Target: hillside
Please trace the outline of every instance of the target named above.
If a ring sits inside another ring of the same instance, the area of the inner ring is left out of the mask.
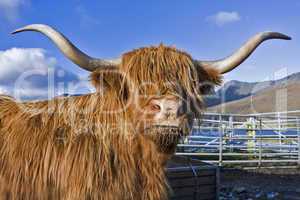
[[[207,111],[210,112],[234,113],[245,114],[251,113],[272,112],[283,111],[300,110],[300,81],[288,81],[284,84],[276,84],[261,90],[250,96],[237,100],[229,102],[208,108]]]
[[[247,83],[234,81],[230,81],[231,83],[227,84],[216,93],[219,94],[223,93],[223,97],[225,103],[217,105],[213,104],[217,101],[210,103],[208,97],[207,102],[208,105],[215,105],[210,107],[206,110],[209,112],[237,113],[244,114],[252,113],[269,112],[283,111],[290,110],[300,110],[300,73],[296,73],[289,76],[285,78],[275,81],[270,81],[254,83]],[[230,87],[225,88],[225,86],[231,84]],[[228,97],[228,95],[232,95],[232,97]],[[229,92],[225,89],[229,90]]]
[[[222,103],[225,103],[234,101],[242,99],[246,97],[252,96],[261,92],[261,91],[268,90],[272,88],[278,88],[283,87],[286,85],[295,84],[300,83],[300,73],[295,73],[284,78],[277,80],[270,81],[256,82],[249,83],[249,82],[234,81],[230,81],[224,84],[224,86],[219,89],[215,94],[205,98],[207,107],[210,107],[218,105]]]

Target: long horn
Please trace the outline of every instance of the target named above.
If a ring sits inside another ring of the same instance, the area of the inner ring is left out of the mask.
[[[291,40],[291,37],[288,36],[277,32],[262,32],[249,39],[243,46],[230,56],[226,58],[220,60],[210,61],[204,61],[194,60],[199,66],[208,67],[212,67],[217,69],[223,74],[229,72],[234,69],[238,66],[249,57],[258,46],[263,42],[270,39],[276,39]]]
[[[11,34],[14,34],[26,31],[34,31],[39,32],[45,35],[55,43],[58,48],[62,51],[64,55],[68,58],[74,63],[84,69],[89,71],[93,71],[98,68],[100,67],[113,66],[120,64],[120,59],[110,60],[99,59],[93,58],[87,55],[80,50],[74,45],[62,34],[53,28],[49,26],[41,24],[32,24],[16,30]]]

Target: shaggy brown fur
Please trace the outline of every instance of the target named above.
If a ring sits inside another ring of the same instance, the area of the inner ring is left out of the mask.
[[[162,95],[169,93],[186,97],[193,96],[197,103],[201,105],[201,94],[208,89],[199,83],[209,81],[215,84],[220,83],[220,76],[216,71],[205,69],[196,69],[190,56],[173,48],[166,47],[162,45],[158,47],[144,48],[133,51],[124,55],[120,70],[106,69],[97,70],[91,74],[91,81],[97,89],[96,93],[82,96],[65,98],[56,98],[50,101],[19,103],[6,96],[0,96],[0,199],[73,199],[122,200],[162,200],[168,198],[167,182],[165,177],[164,166],[166,161],[174,151],[180,134],[172,134],[178,130],[164,129],[153,127],[145,131],[138,129],[138,125],[141,121],[138,106],[143,106],[143,101],[136,102],[132,100],[136,91],[139,95]],[[141,85],[146,82],[151,84]]]

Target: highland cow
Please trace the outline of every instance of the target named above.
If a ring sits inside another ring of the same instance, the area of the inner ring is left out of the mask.
[[[91,82],[96,89],[95,93],[78,96],[62,98],[55,98],[49,101],[29,102],[18,102],[11,97],[5,96],[0,96],[0,199],[76,199],[129,200],[161,200],[168,199],[169,191],[164,169],[166,161],[174,154],[179,138],[189,134],[193,118],[200,116],[203,106],[203,96],[212,89],[214,85],[220,85],[223,74],[229,72],[243,62],[255,49],[262,42],[269,39],[291,39],[281,33],[269,32],[260,33],[252,38],[240,49],[231,56],[221,60],[213,61],[201,61],[194,59],[188,54],[171,47],[162,46],[141,48],[122,55],[120,59],[113,60],[95,59],[83,53],[77,48],[63,35],[49,26],[43,25],[30,25],[13,32],[32,31],[37,31],[49,37],[68,58],[81,67],[91,72]]]

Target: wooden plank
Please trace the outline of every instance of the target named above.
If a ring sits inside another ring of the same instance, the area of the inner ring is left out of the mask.
[[[209,165],[198,160],[189,159],[185,157],[175,156],[172,161],[168,163],[168,166],[166,170],[166,174],[168,178],[170,186],[173,190],[174,194],[169,198],[172,200],[213,200],[217,199],[217,167]]]
[[[194,187],[187,187],[177,188],[173,188],[174,195],[177,197],[183,196],[192,195],[195,193],[200,194],[198,195],[205,194],[216,194],[216,189],[215,185],[209,185],[205,186],[202,186],[197,189]]]
[[[216,186],[214,185],[206,185],[204,186],[199,186],[198,191],[197,193],[200,194],[215,194],[216,192]]]
[[[195,200],[196,199],[195,196],[184,196],[180,197],[171,197],[170,200]]]
[[[197,195],[191,195],[178,197],[178,196],[171,197],[170,200],[216,200],[216,195],[214,194],[199,194]]]
[[[201,194],[203,195],[199,195],[196,199],[197,200],[216,200],[217,199],[215,194]]]
[[[194,174],[192,169],[186,170],[179,170],[179,169],[176,171],[167,171],[166,174],[169,179],[178,178],[182,178],[195,177],[195,174]],[[195,170],[197,177],[206,176],[215,176],[217,170],[213,169],[205,170]]]
[[[216,194],[215,193],[212,193],[208,194],[199,194],[197,198],[195,199],[198,200],[216,200]]]
[[[173,197],[169,199],[171,200],[194,200],[197,198],[194,196],[183,196],[181,197]]]
[[[169,183],[172,188],[175,187],[185,187],[189,186],[204,185],[214,185],[216,182],[216,177],[214,176],[204,176],[202,177],[194,177],[190,178],[174,179],[170,180]]]

